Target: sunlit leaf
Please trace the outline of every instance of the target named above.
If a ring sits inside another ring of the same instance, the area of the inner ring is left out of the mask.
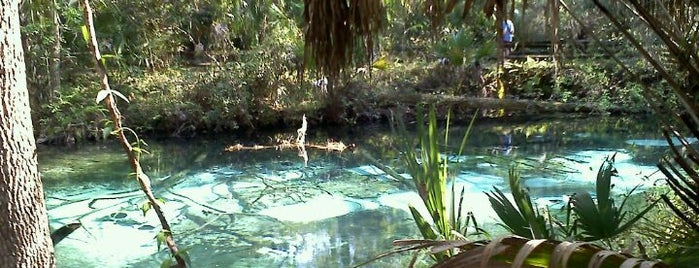
[[[89,31],[86,25],[82,25],[81,28],[82,35],[85,42],[88,43],[89,39]]]
[[[387,70],[390,64],[385,56],[380,57],[380,58],[373,62],[372,67],[378,70]]]
[[[145,202],[141,205],[141,208],[140,208],[143,213],[144,217],[145,216],[147,212],[151,209],[151,205],[150,202],[147,201]]]
[[[436,239],[438,236],[434,231],[432,227],[415,208],[411,205],[410,204],[409,208],[414,220],[423,236],[424,237],[428,239]]]
[[[166,232],[165,230],[161,230],[155,237],[157,244],[158,252],[160,249],[162,244],[165,243],[166,239]]]
[[[112,133],[113,129],[113,127],[109,126],[102,128],[102,137],[105,141]]]
[[[501,79],[497,79],[497,93],[498,99],[502,99],[505,97],[506,91],[505,85]]]
[[[96,99],[96,103],[100,103],[101,102],[109,95],[110,91],[106,90],[100,90],[97,95]]]
[[[284,16],[285,13],[279,7],[279,6],[273,3],[272,4],[270,7],[270,10],[278,16]]]

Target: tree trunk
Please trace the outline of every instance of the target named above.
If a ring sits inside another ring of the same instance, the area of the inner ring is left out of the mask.
[[[550,12],[551,18],[550,24],[551,34],[550,36],[551,40],[551,52],[552,58],[554,62],[556,74],[558,69],[560,59],[559,58],[559,54],[560,40],[558,31],[559,27],[559,17],[560,9],[558,4],[558,0],[550,0],[549,6],[551,10]]]
[[[55,267],[52,243],[50,239],[48,220],[42,184],[38,172],[35,141],[33,135],[25,68],[20,32],[18,0],[0,1],[0,58],[0,216],[0,265],[4,267]]]
[[[52,46],[50,62],[49,85],[48,92],[47,96],[49,101],[52,101],[54,97],[56,92],[60,89],[61,83],[61,70],[60,72],[61,64],[61,30],[59,14],[58,9],[58,2],[55,0],[53,0],[52,3],[49,14],[51,16],[53,23],[52,27],[53,31],[54,41]]]
[[[528,4],[528,0],[522,0],[521,22],[518,28],[519,33],[518,34],[519,45],[518,46],[522,47],[526,47],[526,43],[529,39],[528,33],[529,31],[529,27],[527,14]]]
[[[496,13],[495,11],[496,19],[496,30],[497,28],[496,36],[497,42],[498,60],[500,69],[504,64],[504,52],[503,29],[503,22],[505,21],[504,0],[496,0]]]

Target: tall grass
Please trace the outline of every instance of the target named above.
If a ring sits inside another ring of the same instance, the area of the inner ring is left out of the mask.
[[[468,227],[471,223],[478,230],[477,224],[470,213],[462,214],[462,206],[464,199],[464,188],[457,194],[455,186],[452,184],[451,194],[446,190],[449,182],[449,165],[446,154],[442,153],[442,149],[448,144],[449,128],[451,113],[448,113],[446,127],[442,145],[440,145],[440,134],[434,105],[431,105],[425,119],[422,105],[417,107],[417,118],[416,135],[412,135],[407,131],[406,126],[402,119],[398,117],[396,126],[398,133],[402,138],[401,147],[401,160],[410,176],[417,192],[422,200],[429,215],[422,215],[412,203],[409,207],[412,215],[423,237],[429,240],[447,240],[462,239],[466,237]],[[448,250],[431,255],[438,261],[443,260],[453,255],[453,251]],[[467,137],[475,119],[475,115],[469,125],[459,148],[459,155],[463,151]],[[402,176],[396,179],[404,179]]]

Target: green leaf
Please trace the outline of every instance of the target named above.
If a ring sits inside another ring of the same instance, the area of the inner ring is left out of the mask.
[[[435,239],[437,238],[437,234],[436,234],[431,226],[422,216],[413,205],[409,205],[409,208],[414,219],[420,231],[424,238],[429,239]]]
[[[168,259],[164,259],[160,266],[162,268],[168,268],[172,267],[173,263],[172,259],[170,258],[166,258]]]
[[[270,7],[270,9],[274,12],[271,12],[278,16],[284,16],[285,13],[279,8],[280,7],[273,3],[272,4]]]
[[[140,208],[143,213],[144,217],[145,216],[147,212],[151,209],[151,205],[149,201],[144,202],[141,206],[141,208]]]
[[[611,200],[611,178],[615,173],[613,165],[614,159],[616,154],[612,155],[612,156],[605,159],[598,172],[596,183],[596,191],[599,207],[601,211],[603,208],[610,209],[613,205],[613,200]]]
[[[105,140],[109,137],[113,130],[113,127],[109,126],[108,127],[104,127],[102,130],[102,138]]]
[[[100,103],[101,102],[109,95],[110,91],[108,90],[100,90],[97,95],[96,99],[96,103]]]
[[[160,251],[161,245],[166,242],[166,232],[165,230],[161,230],[154,238],[156,239],[158,251]]]
[[[378,70],[385,70],[389,68],[390,64],[386,57],[384,56],[381,57],[373,62],[372,64],[372,68],[374,68]]]
[[[509,182],[514,201],[520,213],[526,220],[530,229],[532,234],[531,238],[540,239],[548,238],[550,232],[546,228],[546,224],[544,219],[536,210],[531,201],[531,199],[526,189],[521,184],[521,179],[519,174],[514,167],[509,169]]]
[[[83,36],[84,41],[87,43],[88,43],[90,38],[89,37],[89,31],[86,25],[82,25],[81,27],[81,31]]]
[[[532,238],[533,237],[526,219],[517,209],[503,193],[499,188],[493,186],[494,192],[486,193],[493,209],[503,223],[503,227],[507,229],[512,233],[520,236]]]

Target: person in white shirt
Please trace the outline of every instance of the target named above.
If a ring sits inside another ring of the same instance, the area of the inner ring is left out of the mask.
[[[511,20],[510,19],[506,19],[502,24],[503,30],[503,34],[504,52],[505,56],[509,55],[512,49],[513,45],[513,40],[515,31],[514,26]]]

